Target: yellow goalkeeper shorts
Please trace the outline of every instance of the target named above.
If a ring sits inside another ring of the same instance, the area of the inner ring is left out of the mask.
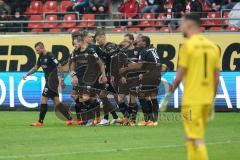
[[[207,123],[209,117],[212,111],[212,105],[183,105],[182,108],[181,113],[183,118],[183,122],[185,133],[187,137],[187,138],[196,139],[200,139],[204,138],[205,127]]]

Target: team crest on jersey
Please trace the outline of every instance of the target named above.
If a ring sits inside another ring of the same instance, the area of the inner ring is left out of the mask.
[[[44,62],[45,64],[48,60],[46,57],[44,60]]]
[[[138,51],[134,51],[134,55],[138,55]]]

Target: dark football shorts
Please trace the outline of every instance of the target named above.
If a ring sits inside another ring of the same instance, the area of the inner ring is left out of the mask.
[[[53,99],[56,97],[59,97],[58,88],[59,87],[51,88],[53,87],[49,87],[49,86],[47,83],[44,87],[42,94],[42,96]]]

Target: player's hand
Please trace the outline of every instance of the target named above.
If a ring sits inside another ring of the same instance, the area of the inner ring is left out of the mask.
[[[99,83],[102,84],[107,83],[107,79],[106,76],[101,75],[99,78]]]
[[[78,84],[78,80],[77,76],[73,76],[71,80],[71,83],[74,84]]]
[[[127,84],[127,81],[125,77],[122,77],[121,80],[122,84]]]
[[[120,69],[119,73],[122,74],[126,71],[126,68],[120,68]]]
[[[102,76],[102,81],[103,83],[107,83],[108,80],[106,76]]]
[[[140,74],[139,77],[140,82],[143,78],[143,74]]]
[[[25,75],[23,77],[22,76],[23,80],[27,80],[25,79],[29,76]]]
[[[115,83],[115,79],[112,75],[110,78],[111,83],[114,84]]]

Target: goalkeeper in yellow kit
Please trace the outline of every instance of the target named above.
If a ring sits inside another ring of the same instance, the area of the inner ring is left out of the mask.
[[[214,103],[214,99],[217,91],[219,81],[220,59],[220,51],[218,47],[212,42],[201,35],[199,27],[201,22],[199,17],[194,14],[188,14],[183,17],[182,26],[182,30],[184,37],[188,39],[182,46],[180,50],[179,56],[178,67],[176,77],[173,83],[171,90],[172,94],[182,80],[184,84],[184,91],[182,99],[182,107],[181,111],[184,118],[184,122],[183,122],[186,140],[186,143],[188,155],[187,154],[188,160],[208,160],[208,156],[206,146],[204,140],[204,133],[206,124],[212,112],[212,108]]]

